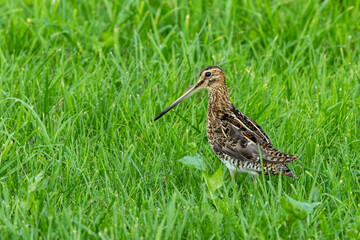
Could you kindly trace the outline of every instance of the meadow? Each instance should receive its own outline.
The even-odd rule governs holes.
[[[302,0],[185,1],[35,0],[0,0],[0,239],[360,239],[360,117],[360,1]],[[207,91],[200,91],[154,123],[154,117],[196,82],[200,69],[213,64],[220,65],[225,71],[231,99],[235,106],[258,123],[267,133],[276,148],[288,153],[299,155],[300,159],[288,165],[299,178],[288,178],[284,176],[259,176],[257,185],[249,174],[237,174],[235,182],[213,153],[206,139]]]

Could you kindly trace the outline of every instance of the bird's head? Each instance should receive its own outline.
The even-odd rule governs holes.
[[[208,67],[207,67],[202,70],[199,76],[199,79],[195,87],[200,88],[198,89],[204,88],[210,90],[219,86],[221,86],[225,84],[225,76],[224,72],[219,66],[213,65]]]
[[[198,81],[194,86],[179,98],[163,111],[155,118],[155,122],[158,119],[182,101],[190,96],[198,90],[201,89],[205,89],[203,88],[210,90],[210,91],[218,87],[224,86],[225,84],[225,76],[224,72],[220,67],[215,65],[211,65],[203,69],[200,74]]]

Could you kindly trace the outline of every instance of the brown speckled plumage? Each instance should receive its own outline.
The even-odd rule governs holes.
[[[222,69],[217,66],[209,66],[201,71],[199,79],[196,85],[157,116],[155,120],[159,119],[164,114],[183,100],[199,89],[206,88],[209,92],[209,96],[207,118],[207,138],[214,152],[219,158],[228,168],[232,177],[235,178],[236,172],[247,172],[255,175],[259,175],[263,169],[265,174],[277,175],[282,174],[291,177],[295,177],[295,174],[287,167],[286,163],[296,160],[299,157],[278,151],[273,146],[269,138],[259,125],[239,111],[232,103],[229,98],[225,80],[225,75]]]

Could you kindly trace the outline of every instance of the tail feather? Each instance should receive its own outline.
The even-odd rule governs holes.
[[[285,163],[284,165],[286,167],[282,169],[282,174],[287,176],[290,177],[294,178],[298,178],[288,167]]]
[[[297,160],[299,157],[295,155],[287,154],[287,160],[286,158],[285,162],[291,162]]]

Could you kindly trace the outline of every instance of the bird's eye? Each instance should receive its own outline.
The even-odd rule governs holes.
[[[210,72],[206,72],[205,75],[206,77],[210,77],[211,75],[211,73]]]

